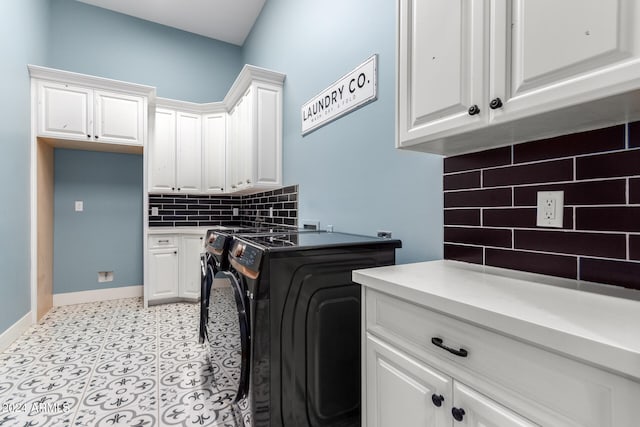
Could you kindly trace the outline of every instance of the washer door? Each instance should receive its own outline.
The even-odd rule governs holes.
[[[215,274],[211,262],[210,255],[203,253],[200,258],[201,287],[200,312],[199,337],[199,343],[204,344],[207,334],[207,324],[209,304],[209,295]]]
[[[248,310],[240,282],[231,272],[222,271],[215,274],[209,295],[209,304],[207,326],[208,347],[210,359],[214,369],[216,386],[222,389],[227,389],[235,395],[234,402],[238,401],[247,396],[249,383],[250,335]]]

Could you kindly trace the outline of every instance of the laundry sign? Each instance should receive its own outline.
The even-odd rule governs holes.
[[[302,136],[356,109],[377,99],[377,53],[369,58],[363,63],[314,97],[302,106],[301,110],[302,130]]]

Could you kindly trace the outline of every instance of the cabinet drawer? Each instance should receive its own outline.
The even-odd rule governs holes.
[[[149,236],[149,248],[154,248],[173,247],[177,246],[177,240],[176,236],[172,235],[159,235],[155,236]]]
[[[488,396],[538,424],[559,427],[565,426],[612,427],[637,425],[630,410],[640,399],[640,383],[615,375],[544,350],[539,347],[521,342],[383,293],[366,288],[366,327],[369,332],[391,343],[440,370],[483,392]],[[466,357],[457,356],[433,344],[432,338],[442,339],[442,345],[458,351],[464,350],[468,353]]]

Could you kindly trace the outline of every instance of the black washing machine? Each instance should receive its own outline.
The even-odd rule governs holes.
[[[360,426],[361,373],[360,364],[361,327],[360,322],[361,288],[351,280],[351,270],[395,264],[395,249],[401,248],[401,241],[342,233],[314,232],[235,236],[229,251],[230,270],[247,297],[244,309],[248,311],[250,356],[242,365],[242,377],[246,384],[254,427],[313,427]]]

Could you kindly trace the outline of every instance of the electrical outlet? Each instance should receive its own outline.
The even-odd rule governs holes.
[[[239,208],[233,208],[232,211],[232,215],[235,216],[239,216]]]
[[[102,271],[98,272],[98,282],[101,283],[108,282],[112,282],[114,279],[113,271]]]
[[[548,192],[537,192],[537,226],[548,227],[562,228],[563,221],[564,201],[564,191],[556,191]]]
[[[158,216],[159,214],[159,208],[157,207],[152,207],[151,211],[151,215],[154,216]]]
[[[77,212],[82,212],[83,210],[83,201],[75,201],[75,205],[74,205],[76,213]]]

